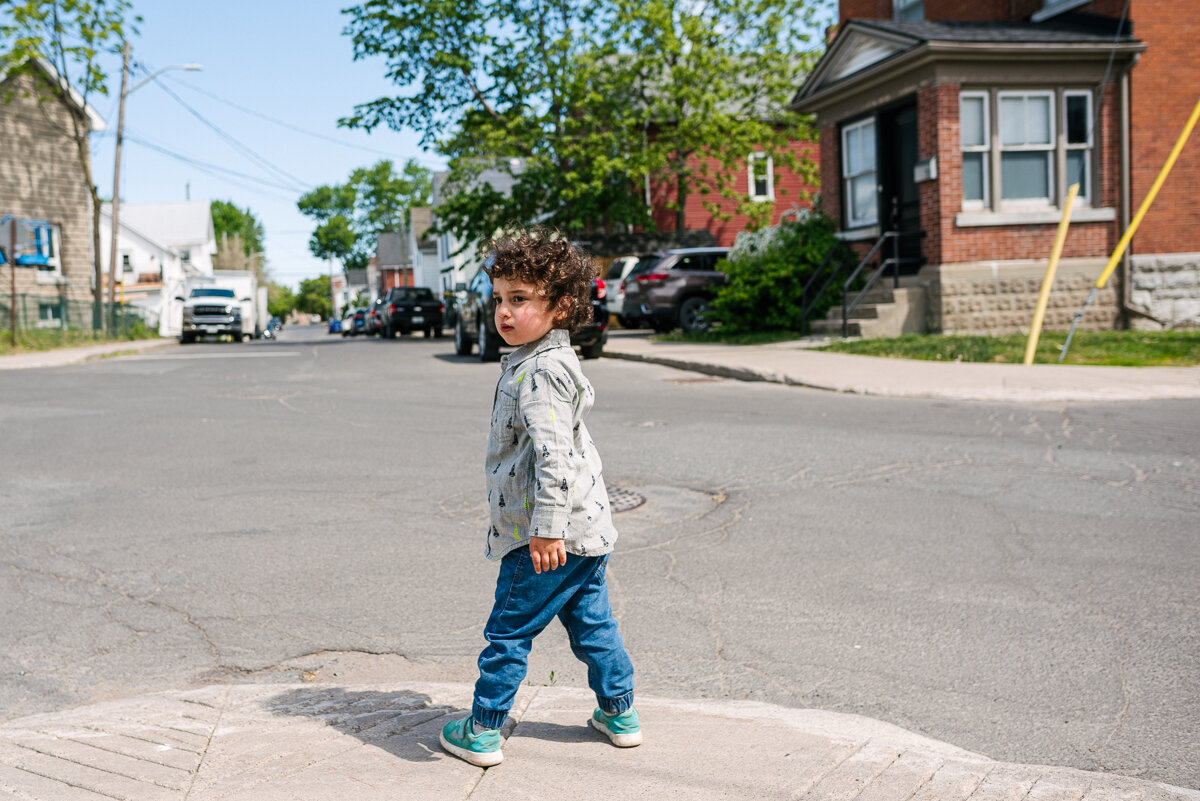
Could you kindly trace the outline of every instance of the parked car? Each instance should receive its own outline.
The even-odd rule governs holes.
[[[283,326],[282,320],[276,316],[272,316],[268,321],[267,328],[277,333]]]
[[[365,325],[365,335],[372,336],[378,334],[382,335],[385,325],[385,310],[383,298],[377,298],[368,310]]]
[[[716,270],[716,263],[729,254],[729,248],[686,248],[663,251],[643,257],[622,283],[623,316],[644,318],[660,334],[679,326],[690,333],[707,330],[709,323],[703,318],[709,302],[726,279],[724,274]]]
[[[342,336],[356,336],[360,334],[365,334],[367,310],[365,307],[352,307],[347,309],[342,321]]]
[[[500,358],[499,349],[504,343],[495,326],[495,317],[492,306],[492,283],[487,273],[480,269],[468,286],[464,297],[459,303],[455,328],[455,350],[458,355],[467,356],[477,346],[481,362],[496,361]],[[598,278],[593,281],[592,295],[593,321],[571,335],[571,344],[579,347],[584,359],[600,358],[607,339],[608,317],[607,298],[607,286],[604,280]]]
[[[331,334],[342,332],[342,320],[332,316],[328,324],[328,333]]]
[[[444,305],[428,287],[396,287],[389,290],[383,301],[384,311],[383,337],[392,338],[397,334],[406,335],[415,330],[422,330],[427,338],[433,336],[442,337]]]
[[[608,300],[608,310],[610,315],[615,315],[623,327],[635,327],[636,320],[625,316],[623,312],[623,295],[620,290],[622,283],[639,262],[641,257],[635,256],[626,256],[615,259],[610,266],[604,277],[605,282],[610,289]]]

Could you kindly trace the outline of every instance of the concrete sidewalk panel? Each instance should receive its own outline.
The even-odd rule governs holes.
[[[484,771],[442,752],[437,737],[444,722],[466,715],[473,689],[467,684],[412,683],[403,685],[232,685],[128,698],[0,724],[0,794],[22,799],[78,801],[119,798],[140,801],[370,801],[384,799],[502,801],[564,798],[576,801],[664,798],[683,800],[783,798],[836,801],[1200,801],[1200,793],[1117,775],[1003,763],[886,724],[857,716],[747,702],[638,699],[646,740],[639,748],[618,749],[585,724],[596,702],[586,689],[523,686],[511,714],[503,764]],[[204,737],[195,749],[179,747],[162,734],[188,739]]]

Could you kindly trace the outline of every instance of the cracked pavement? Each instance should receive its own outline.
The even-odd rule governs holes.
[[[997,759],[1105,771],[1199,789],[1200,547],[1200,417],[1196,401],[1083,404],[997,404],[860,397],[694,376],[660,366],[604,360],[584,364],[599,398],[589,422],[611,484],[644,493],[647,504],[615,518],[621,536],[609,575],[615,605],[644,693],[665,698],[757,701],[864,715]],[[0,601],[5,611],[6,647],[0,657],[0,721],[140,694],[221,684],[472,682],[495,570],[483,557],[482,451],[496,366],[451,356],[449,340],[361,341],[290,328],[278,342],[205,345],[70,367],[9,372],[0,381]],[[528,678],[534,686],[584,687],[584,674],[558,630],[537,641]]]

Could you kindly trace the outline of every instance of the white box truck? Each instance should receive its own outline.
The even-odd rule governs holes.
[[[268,319],[267,304],[267,288],[258,286],[256,277],[252,272],[215,270],[211,275],[189,277],[185,285],[185,295],[175,298],[183,303],[180,342],[186,345],[203,336],[230,336],[234,342],[260,337]]]

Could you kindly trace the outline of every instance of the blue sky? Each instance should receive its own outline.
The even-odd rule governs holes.
[[[339,128],[335,120],[350,113],[355,105],[398,90],[383,77],[385,64],[380,60],[353,62],[350,39],[342,34],[345,18],[339,10],[351,1],[305,0],[135,0],[135,10],[145,18],[132,42],[133,58],[152,70],[175,64],[200,63],[203,71],[169,71],[127,96],[121,180],[122,202],[162,202],[192,200],[228,200],[252,210],[264,224],[268,265],[275,281],[295,287],[302,278],[324,274],[327,265],[311,256],[306,245],[314,224],[296,211],[296,200],[306,188],[344,181],[352,169],[389,157],[399,165],[411,157],[436,170],[445,162],[420,149],[416,133],[378,129],[371,134]],[[111,195],[120,70],[119,58],[110,64],[110,95],[93,97],[92,104],[108,122],[109,132],[93,137],[94,175],[102,197]],[[197,162],[216,165],[244,176],[221,174],[165,154],[145,143]],[[337,141],[318,138],[241,111],[234,105]],[[211,129],[167,93],[166,86],[227,137]],[[263,160],[287,175],[277,174]],[[133,76],[131,85],[147,73]]]

